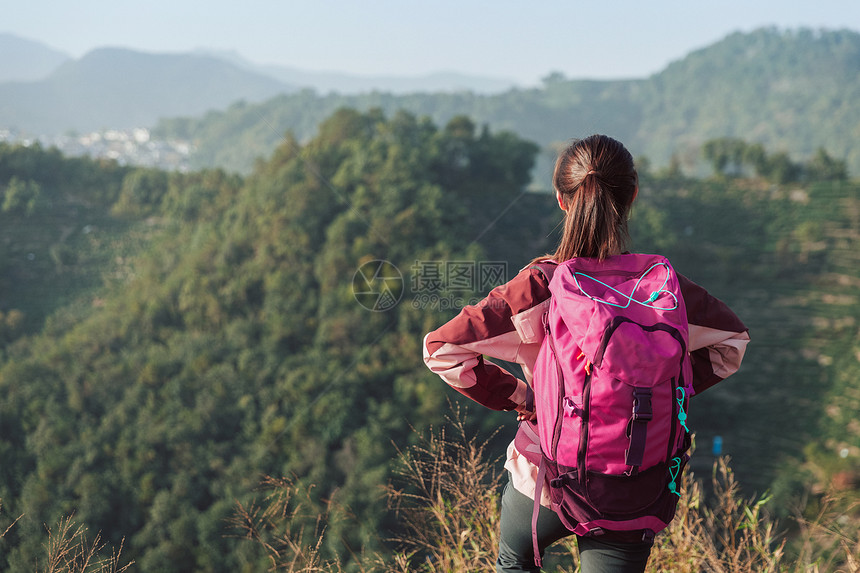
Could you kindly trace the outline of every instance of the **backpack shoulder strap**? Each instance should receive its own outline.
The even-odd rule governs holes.
[[[546,260],[532,264],[529,268],[534,268],[540,270],[542,274],[546,277],[548,283],[550,282],[557,267],[558,267],[558,263],[547,258]]]

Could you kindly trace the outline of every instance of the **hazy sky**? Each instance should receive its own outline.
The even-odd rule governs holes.
[[[0,0],[0,30],[42,41],[77,58],[95,47],[118,46],[153,52],[178,52],[201,48],[236,51],[256,63],[274,63],[310,70],[335,70],[364,75],[419,75],[436,71],[453,71],[514,79],[524,84],[533,84],[553,70],[574,78],[646,77],[694,49],[708,45],[735,31],[748,31],[762,26],[860,29],[860,0],[673,0],[585,1],[577,0],[534,2],[499,0],[488,2],[443,0],[412,2],[405,0],[305,0],[298,2],[287,0],[149,0],[129,2],[114,0]]]

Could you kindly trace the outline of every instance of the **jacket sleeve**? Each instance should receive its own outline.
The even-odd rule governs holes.
[[[680,282],[688,317],[689,327],[689,340],[693,371],[693,388],[696,394],[702,392],[736,372],[739,368],[750,338],[748,329],[727,305],[711,295],[703,288],[679,274]]]
[[[521,270],[511,281],[494,289],[480,303],[464,307],[456,317],[424,337],[423,356],[427,367],[460,393],[489,408],[497,410],[510,410],[525,402],[527,385],[499,366],[486,360],[484,356],[515,362],[522,342],[511,319],[515,315],[549,298],[548,282],[542,272],[534,267]]]

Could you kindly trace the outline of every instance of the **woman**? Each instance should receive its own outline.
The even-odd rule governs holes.
[[[564,211],[564,232],[555,253],[537,258],[510,281],[493,289],[481,303],[464,308],[457,316],[424,338],[424,359],[429,368],[462,394],[493,410],[515,410],[519,421],[534,422],[535,414],[528,403],[528,390],[541,340],[541,317],[548,307],[550,294],[547,278],[536,263],[561,263],[577,256],[601,260],[624,253],[629,241],[627,218],[638,191],[638,179],[632,157],[620,142],[600,134],[571,142],[556,161],[553,182],[559,207]],[[749,339],[747,328],[727,306],[688,279],[679,276],[689,324],[689,345],[694,374],[693,387],[697,394],[737,371]],[[533,453],[540,449],[532,423],[521,423],[517,438],[509,446],[505,465],[510,478],[502,496],[501,527],[497,572],[540,571],[535,564],[531,522],[538,470]],[[583,573],[644,571],[653,541],[643,541],[642,532],[608,532],[598,537],[577,537]],[[549,507],[548,488],[543,486],[536,530],[540,552],[559,539],[572,534]],[[525,380],[520,380],[496,365],[485,360],[484,355],[521,364]]]

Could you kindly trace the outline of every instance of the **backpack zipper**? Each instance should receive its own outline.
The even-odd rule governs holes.
[[[590,415],[590,396],[591,390],[592,372],[587,372],[584,382],[580,438],[577,455],[577,477],[584,491],[586,479],[585,463],[588,435],[588,426]]]
[[[678,405],[676,397],[677,391],[677,387],[676,378],[672,378],[671,382],[672,388],[671,396],[672,402],[672,415],[670,429],[670,435],[666,460],[669,461],[675,454],[676,447],[675,446],[677,431],[680,424],[678,417]]]
[[[548,321],[548,312],[543,314],[542,320],[545,331],[545,336],[549,343],[552,358],[556,366],[558,382],[558,390],[556,416],[551,444],[551,459],[557,463],[558,459],[557,450],[563,423],[563,408],[565,389],[563,373],[560,361],[556,352],[551,330]]]

